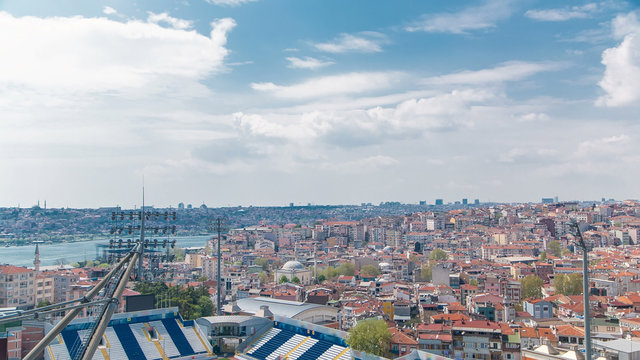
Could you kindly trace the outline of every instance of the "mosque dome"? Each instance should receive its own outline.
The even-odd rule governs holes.
[[[286,262],[283,266],[282,269],[283,270],[303,270],[305,269],[303,265],[299,262],[294,260]]]

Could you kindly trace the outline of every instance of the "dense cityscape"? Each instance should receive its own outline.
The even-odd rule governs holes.
[[[636,0],[458,0],[454,1],[360,0],[63,0],[0,0],[0,360],[640,360],[640,53],[640,2]]]
[[[633,356],[632,342],[640,340],[640,246],[640,201],[557,202],[552,197],[540,203],[514,204],[458,204],[420,205],[432,209],[402,214],[408,209],[399,204],[362,205],[376,214],[367,218],[359,207],[330,207],[311,210],[333,216],[300,223],[290,222],[289,211],[303,212],[304,207],[295,210],[291,207],[261,209],[263,220],[240,227],[227,226],[235,223],[231,216],[227,217],[221,243],[214,234],[200,247],[172,248],[165,257],[145,259],[145,267],[159,267],[140,280],[129,282],[114,318],[136,306],[155,311],[176,307],[185,323],[196,329],[190,354],[177,351],[181,355],[234,354],[239,359],[250,359],[259,350],[245,345],[250,339],[263,320],[289,318],[328,334],[350,334],[342,344],[344,348],[374,356],[413,359],[423,353],[446,358],[515,359],[582,358],[584,349],[583,255],[578,238],[579,234],[589,246],[589,304],[593,350],[602,355]],[[1,265],[0,307],[26,310],[81,298],[115,265],[107,257],[69,265],[40,266],[40,252],[36,246],[32,267]],[[43,336],[47,323],[61,317],[55,314],[4,326],[11,358],[24,357]],[[179,209],[175,222],[209,224],[212,214],[201,209]],[[285,355],[305,339],[292,336],[266,354]],[[382,324],[375,340],[357,338],[359,327],[372,325]],[[73,212],[100,213],[108,219],[130,213],[116,209],[77,210]],[[139,345],[147,358],[166,356],[166,343],[156,349]],[[137,338],[139,342],[159,343],[149,334],[167,332],[170,325],[146,328],[148,340]],[[176,220],[190,211],[199,212],[204,219],[180,222]],[[77,316],[88,321],[95,315],[86,309]],[[117,334],[124,352],[132,356],[124,341],[125,336]],[[219,288],[222,317],[215,317]],[[218,244],[221,251],[220,288],[218,282]],[[162,215],[165,211],[146,207],[152,221],[153,213]],[[31,208],[15,211],[42,214],[44,210]],[[63,343],[48,346],[53,355]],[[210,209],[216,216],[232,210]],[[382,213],[388,208],[403,208],[386,215]],[[136,237],[116,232],[115,238]],[[201,225],[201,233],[213,227]]]

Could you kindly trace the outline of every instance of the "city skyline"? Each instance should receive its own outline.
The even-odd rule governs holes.
[[[150,202],[162,207],[182,202],[209,206],[378,203],[388,201],[433,203],[436,198],[490,202],[536,202],[546,196],[573,200],[611,198],[622,200],[640,197],[634,178],[640,176],[638,105],[640,98],[640,22],[637,4],[630,2],[467,1],[452,3],[231,0],[110,2],[98,4],[70,0],[60,4],[0,0],[0,33],[13,35],[0,38],[0,95],[0,186],[5,189],[0,206],[29,206],[46,199],[49,207],[89,208],[139,205],[143,175]]]

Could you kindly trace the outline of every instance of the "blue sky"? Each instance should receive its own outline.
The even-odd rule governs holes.
[[[640,97],[640,23],[637,3],[621,1],[342,1],[258,0],[62,2],[0,1],[0,165],[1,206],[29,206],[46,198],[50,206],[88,207],[137,204],[143,175],[149,200],[159,207],[180,202],[209,205],[358,204],[362,202],[479,199],[483,201],[537,201],[542,197],[557,196],[561,199],[639,198],[635,179],[640,175],[638,108]]]

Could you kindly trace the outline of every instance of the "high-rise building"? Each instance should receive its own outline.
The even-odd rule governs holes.
[[[468,199],[467,198],[463,198],[462,200],[462,204],[465,205],[469,204],[468,203]]]
[[[436,199],[435,201],[435,205],[443,205],[443,199]]]

